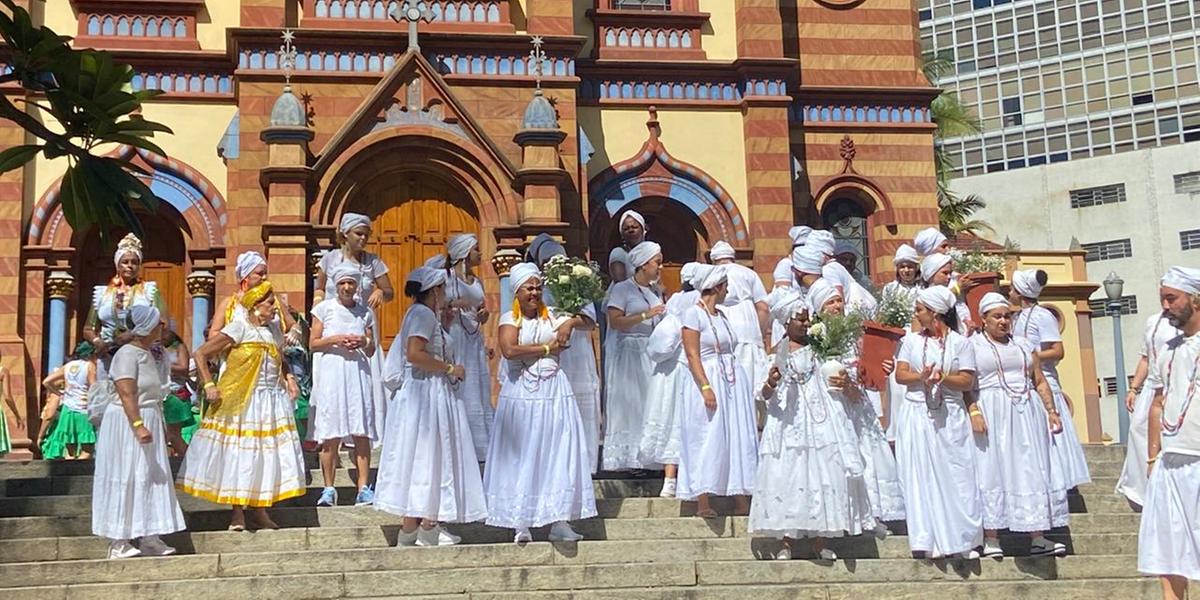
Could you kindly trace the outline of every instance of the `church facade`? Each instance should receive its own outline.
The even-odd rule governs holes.
[[[921,228],[937,223],[930,100],[937,94],[921,75],[916,10],[909,0],[49,0],[28,3],[35,17],[80,45],[107,49],[139,71],[133,85],[167,92],[144,107],[145,116],[173,127],[175,135],[156,138],[169,157],[116,147],[152,172],[151,186],[162,199],[157,211],[140,215],[147,232],[144,275],[159,282],[177,329],[186,340],[197,340],[218,298],[233,287],[232,267],[238,252],[265,247],[272,279],[296,308],[309,306],[315,258],[334,245],[336,223],[346,211],[362,212],[374,218],[373,250],[392,268],[393,281],[440,249],[448,234],[479,231],[485,255],[485,283],[494,295],[515,250],[541,231],[561,236],[570,251],[603,262],[618,238],[616,216],[632,207],[647,216],[650,238],[662,243],[669,266],[696,259],[720,239],[733,244],[741,260],[766,274],[791,247],[785,232],[795,223],[827,228],[859,247],[866,272],[890,276],[893,249]],[[72,231],[55,199],[64,164],[40,161],[0,177],[0,307],[0,353],[16,375],[12,392],[36,413],[39,379],[59,363],[78,335],[93,286],[112,277],[112,264],[94,231]],[[405,306],[397,300],[381,316],[383,332],[394,333]],[[0,148],[22,143],[24,133],[10,123],[0,123]]]

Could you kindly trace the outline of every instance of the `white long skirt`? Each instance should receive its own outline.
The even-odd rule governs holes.
[[[857,437],[857,444],[864,463],[863,480],[869,494],[872,517],[884,521],[899,521],[905,518],[905,503],[897,463],[875,411],[874,404],[867,400],[856,402],[845,402],[845,410]],[[834,391],[835,397],[841,395]]]
[[[312,396],[316,399],[311,408],[314,414],[312,439],[319,442],[354,437],[366,437],[373,441],[379,440],[378,432],[384,421],[377,421],[380,414],[374,404],[374,379],[371,362],[360,357],[348,358],[336,352],[316,353],[313,363],[313,387]],[[383,353],[377,350],[375,356]]]
[[[678,408],[685,390],[695,385],[681,350],[677,356],[656,364],[652,373],[645,413],[645,419],[639,451],[639,461],[646,464],[679,465],[682,409]]]
[[[640,469],[647,467],[638,459],[652,370],[652,364],[647,352],[648,338],[623,336],[618,334],[610,353],[606,368],[606,397],[605,430],[602,458],[602,468],[609,471]]]
[[[119,540],[166,534],[186,529],[186,523],[177,501],[167,450],[161,402],[139,408],[139,414],[153,438],[149,444],[139,443],[120,403],[115,401],[106,408],[97,437],[92,506],[92,533],[98,537]]]
[[[889,442],[894,442],[896,438],[896,433],[900,427],[898,420],[902,411],[899,410],[899,406],[905,402],[906,386],[899,384],[895,378],[895,371],[888,378],[888,426],[886,432],[886,437]]]
[[[468,334],[459,323],[455,323],[450,331],[456,355],[465,369],[465,379],[458,385],[457,392],[465,410],[476,456],[483,457],[487,450],[494,413],[494,409],[491,402],[492,380],[482,333]]]
[[[902,401],[898,407],[900,428],[896,437],[896,456],[907,509],[906,519],[910,549],[915,552],[951,554],[969,551],[982,543],[982,509],[979,489],[976,481],[972,432],[967,413],[961,401],[948,399],[942,407],[931,412],[924,402]]]
[[[597,515],[584,427],[566,375],[560,371],[538,382],[506,377],[500,389],[499,403],[488,451],[483,482],[489,513],[486,524],[501,527],[536,527],[557,521],[588,518]]]
[[[410,376],[395,393],[390,404],[390,417],[385,430],[376,486],[375,508],[400,516],[456,523],[483,521],[488,513],[471,427],[465,404],[444,376]]]
[[[1068,408],[1061,388],[1057,380],[1051,377],[1046,377],[1053,392],[1056,409],[1062,417],[1064,431],[1053,437],[1051,449],[1051,466],[1057,472],[1055,476],[1065,481],[1070,489],[1090,482],[1091,478],[1085,455],[1075,427],[1071,412]]]
[[[756,476],[757,458],[757,433],[752,382],[730,354],[719,357],[710,357],[704,360],[704,370],[717,398],[717,409],[711,412],[705,407],[699,387],[692,383],[681,396],[681,445],[677,489],[677,497],[683,500],[693,500],[704,494],[723,496],[752,495]],[[724,377],[731,372],[734,380],[730,383]]]
[[[384,352],[381,343],[379,324],[380,320],[377,311],[371,310],[373,321],[376,325],[373,329],[375,352],[368,358],[370,379],[369,386],[370,393],[368,406],[373,407],[370,430],[370,435],[363,434],[363,437],[368,437],[372,442],[372,447],[379,447],[386,422],[386,418],[390,396],[384,385]]]
[[[590,331],[577,329],[572,331],[570,346],[560,354],[559,361],[562,369],[567,376],[578,405],[586,436],[586,443],[589,454],[589,463],[592,473],[596,472],[599,466],[599,454],[601,430],[600,397],[600,384],[597,364]]]
[[[1125,496],[1129,501],[1139,505],[1143,505],[1148,480],[1147,473],[1149,413],[1155,391],[1147,384],[1136,398],[1134,410],[1130,417],[1127,441],[1127,449],[1122,471],[1116,486],[1116,492]],[[1124,406],[1117,409],[1124,410]]]
[[[1138,539],[1138,571],[1148,575],[1174,575],[1186,577],[1191,580],[1200,580],[1200,502],[1200,457],[1185,455],[1163,453],[1156,464],[1148,480]]]
[[[259,383],[242,414],[234,417],[204,417],[190,444],[178,476],[177,487],[188,494],[216,503],[240,506],[264,507],[305,494],[307,472],[303,458],[301,443],[295,422],[293,402],[282,388]]]
[[[1008,529],[1014,532],[1037,532],[1067,525],[1069,517],[1067,490],[1064,481],[1054,482],[1050,459],[1051,434],[1049,430],[1048,416],[1036,393],[1031,391],[1015,403],[1002,388],[980,390],[978,403],[987,427],[986,435],[974,435],[977,479],[983,505],[983,526],[987,529]]]
[[[771,361],[761,343],[737,343],[734,348],[734,354],[738,363],[748,375],[752,382],[760,383],[765,381],[772,365]]]

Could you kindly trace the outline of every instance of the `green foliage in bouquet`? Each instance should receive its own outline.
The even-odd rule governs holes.
[[[863,335],[864,321],[863,316],[857,312],[851,312],[847,314],[821,314],[815,317],[808,331],[809,344],[816,356],[823,360],[836,359],[846,354],[852,350]]]
[[[964,252],[960,250],[952,250],[950,255],[954,262],[956,271],[963,274],[987,272],[1005,272],[1006,256],[1001,254],[984,253],[978,250]]]
[[[565,313],[577,314],[585,307],[603,299],[605,292],[605,287],[597,264],[579,259],[560,255],[551,258],[543,267],[546,288],[553,298],[554,308]]]
[[[914,304],[911,296],[915,294],[915,290],[906,290],[902,288],[893,288],[880,299],[874,316],[874,320],[884,325],[903,329],[909,327],[914,317]]]

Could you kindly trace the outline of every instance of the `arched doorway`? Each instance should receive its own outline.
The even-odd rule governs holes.
[[[865,276],[870,276],[871,272],[868,215],[859,202],[851,199],[838,197],[826,204],[822,211],[822,219],[825,229],[829,230],[837,241],[851,244],[858,252],[857,271]]]
[[[620,246],[622,242],[619,229],[619,217],[625,210],[635,210],[647,219],[648,239],[662,245],[664,264],[661,280],[664,290],[670,293],[680,290],[680,271],[684,263],[695,261],[704,256],[710,246],[704,225],[692,211],[681,203],[659,197],[646,197],[634,201],[623,207],[614,218],[607,220],[598,234],[593,236],[593,243],[601,239],[605,250]]]
[[[389,347],[411,302],[403,293],[404,279],[408,273],[434,255],[444,252],[445,243],[451,235],[466,232],[479,233],[479,218],[466,191],[459,186],[429,172],[411,170],[377,177],[355,190],[350,201],[351,211],[366,214],[373,219],[372,251],[388,266],[397,297],[379,313],[380,338]]]

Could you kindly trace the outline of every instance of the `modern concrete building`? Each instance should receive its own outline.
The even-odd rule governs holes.
[[[939,84],[954,91],[980,118],[984,131],[982,136],[946,140],[945,147],[959,174],[952,187],[960,194],[979,193],[989,204],[980,216],[995,226],[997,239],[1008,238],[1027,248],[1067,249],[1077,240],[1087,251],[1087,275],[1097,283],[1114,271],[1126,281],[1122,306],[1126,370],[1131,375],[1137,362],[1145,319],[1157,310],[1157,278],[1168,265],[1195,263],[1200,245],[1200,91],[1197,51],[1200,46],[1200,4],[1186,0],[1093,0],[994,2],[986,0],[921,0],[920,13],[923,48],[956,64]],[[1103,288],[1093,295],[1093,327],[1105,433],[1118,438],[1112,334]]]

